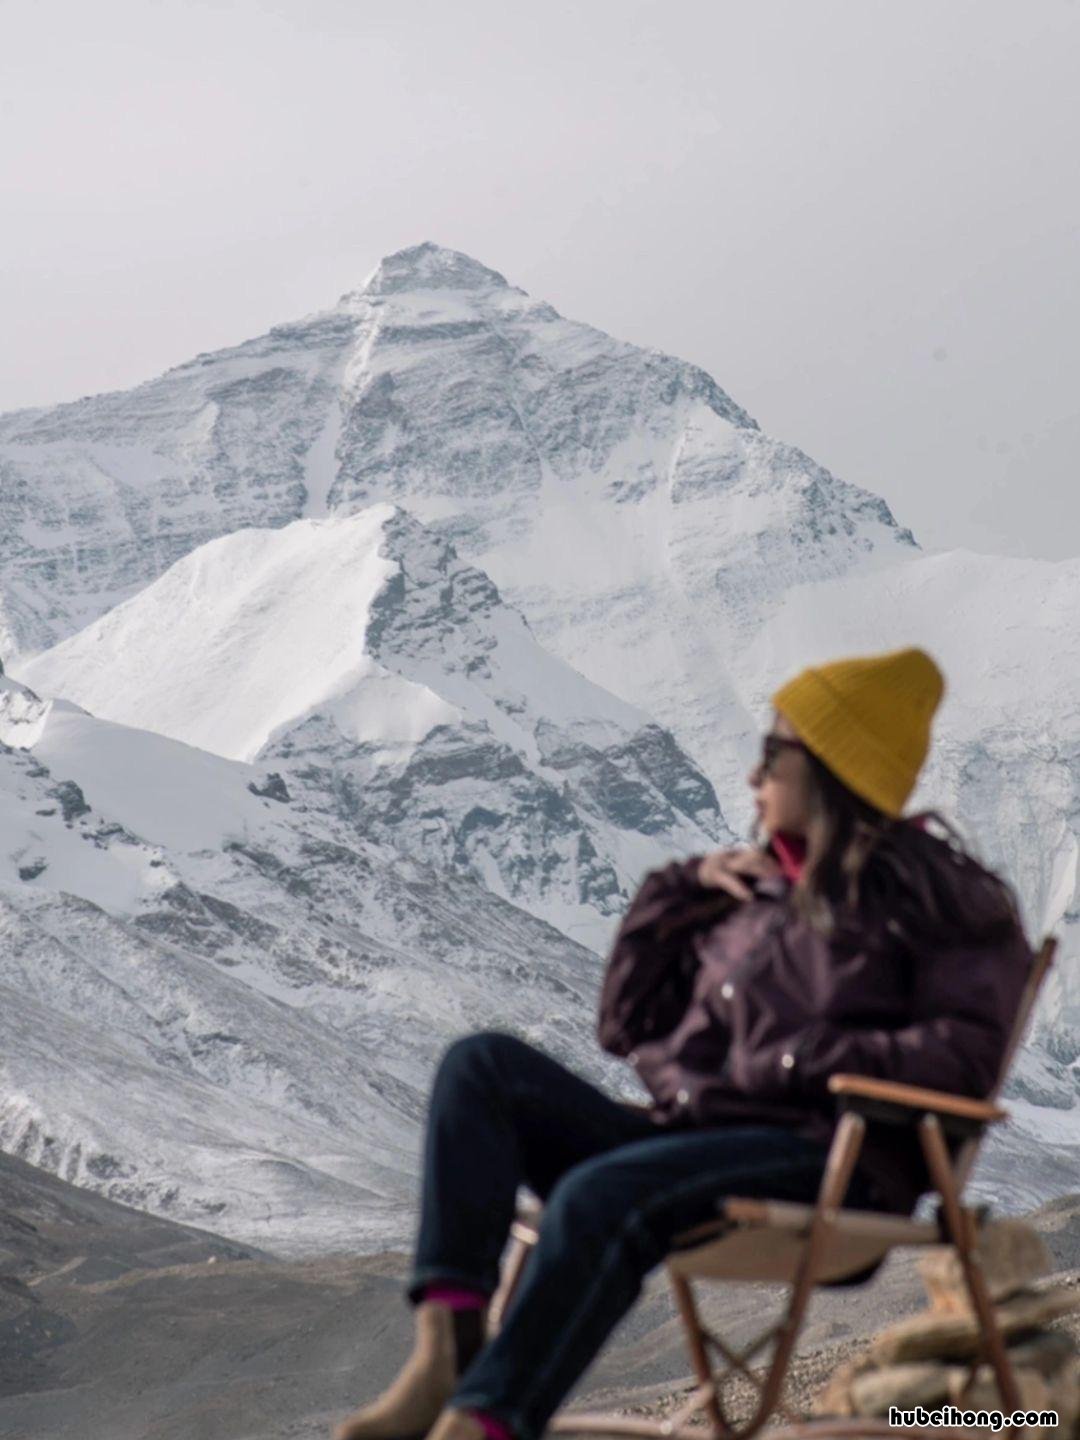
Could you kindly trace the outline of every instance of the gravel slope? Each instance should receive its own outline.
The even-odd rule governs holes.
[[[14,1159],[0,1155],[0,1437],[12,1440],[304,1440],[325,1437],[334,1418],[383,1387],[409,1348],[411,1323],[400,1289],[408,1258],[402,1253],[287,1260],[109,1202]],[[582,1403],[663,1409],[684,1390],[687,1366],[662,1277],[653,1277],[639,1306],[624,1322],[578,1390]],[[867,1287],[821,1294],[800,1346],[795,1398],[804,1398],[871,1333],[922,1302],[912,1256],[898,1256]],[[708,1289],[701,1298],[705,1316],[737,1342],[746,1342],[777,1292],[749,1286]],[[1071,1196],[1045,1207],[1035,1216],[1060,1270],[1080,1277],[1080,1196]]]

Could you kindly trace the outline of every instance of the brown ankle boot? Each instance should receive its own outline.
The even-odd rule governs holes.
[[[439,1416],[461,1375],[484,1344],[486,1311],[480,1309],[452,1311],[447,1305],[425,1300],[416,1306],[416,1338],[412,1354],[394,1381],[374,1402],[348,1416],[334,1432],[333,1440],[423,1440]]]
[[[430,1440],[484,1440],[485,1431],[474,1415],[467,1411],[448,1409],[443,1411],[431,1433]]]

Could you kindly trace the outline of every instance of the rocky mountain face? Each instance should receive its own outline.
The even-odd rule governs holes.
[[[727,650],[793,582],[841,574],[866,559],[911,552],[914,544],[878,498],[838,481],[795,449],[770,439],[704,372],[673,358],[631,346],[561,317],[470,258],[425,244],[385,259],[365,286],[325,312],[223,353],[201,356],[137,390],[0,418],[0,524],[9,534],[0,585],[0,659],[45,649],[139,589],[201,543],[245,526],[274,527],[305,516],[350,513],[377,500],[394,500],[453,540],[462,557],[486,569],[509,602],[522,608],[539,640],[613,693],[626,695],[702,755],[714,736]]]
[[[386,844],[451,874],[468,876],[601,951],[644,868],[666,854],[700,851],[731,838],[710,783],[664,728],[545,652],[484,573],[460,561],[452,546],[396,507],[381,503],[346,518],[300,521],[276,531],[241,531],[197,549],[142,592],[20,670],[43,693],[67,695],[100,717],[164,734],[238,760],[261,762],[283,776],[286,787],[359,838]]]
[[[23,1014],[0,1096],[0,1143],[122,1197],[196,1219],[204,1202],[225,1234],[303,1246],[317,1234],[386,1239],[410,1184],[423,1091],[442,1040],[477,1023],[515,1026],[579,1064],[589,1054],[598,951],[645,868],[748,831],[744,775],[774,687],[809,660],[915,642],[939,656],[950,682],[932,763],[914,801],[953,813],[1018,884],[1031,931],[1057,926],[1065,941],[1036,1044],[1025,1057],[1014,1149],[991,1152],[986,1183],[1005,1195],[1023,1148],[1026,1203],[1053,1193],[1080,1148],[1080,977],[1076,955],[1080,819],[1075,698],[1077,565],[923,554],[881,501],[767,435],[701,370],[562,318],[471,258],[426,244],[392,256],[332,309],[180,367],[130,392],[0,417],[0,655],[20,681],[0,691],[0,767],[10,805],[0,815],[0,884],[10,913],[0,972],[16,1007],[44,1003],[29,977],[40,950],[59,1017],[51,1040],[42,1010]],[[109,1099],[124,1073],[152,1100],[111,1113]],[[184,1122],[153,1148],[163,1108],[174,1093]],[[99,1175],[81,1158],[102,1152],[139,1173]],[[263,1185],[273,1197],[265,1234],[254,1222]]]
[[[134,392],[91,398],[53,410],[22,412],[0,418],[0,530],[4,535],[0,659],[20,651],[42,649],[92,620],[208,539],[251,524],[276,526],[298,517],[305,501],[304,459],[320,432],[325,410],[334,395],[333,376],[354,329],[348,317],[336,314],[303,327],[303,333],[274,335],[232,351],[226,361],[207,355]]]
[[[621,1083],[595,1050],[592,1033],[598,966],[596,955],[466,876],[450,876],[385,845],[369,841],[266,771],[93,717],[71,705],[39,702],[8,680],[0,696],[19,717],[0,727],[9,736],[36,705],[34,748],[0,748],[0,1148],[113,1198],[294,1252],[405,1241],[420,1125],[435,1058],[449,1040],[466,1029],[511,1027],[562,1058]]]

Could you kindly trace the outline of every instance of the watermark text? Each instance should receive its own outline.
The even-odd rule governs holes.
[[[919,1406],[912,1408],[890,1407],[888,1417],[889,1426],[904,1428],[960,1428],[969,1429],[984,1428],[996,1433],[1006,1429],[1053,1428],[1059,1425],[1058,1413],[1053,1410],[1018,1410],[1009,1414],[999,1410],[979,1409],[963,1409],[954,1405],[947,1405],[932,1409]]]

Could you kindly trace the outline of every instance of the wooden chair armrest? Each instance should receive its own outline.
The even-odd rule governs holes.
[[[859,1075],[835,1074],[829,1077],[828,1086],[830,1092],[849,1102],[865,1101],[913,1112],[927,1112],[982,1124],[996,1123],[1008,1118],[1007,1112],[991,1102]]]

